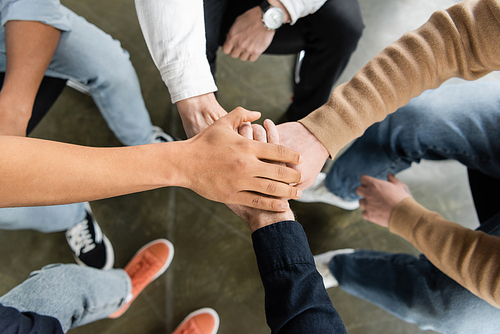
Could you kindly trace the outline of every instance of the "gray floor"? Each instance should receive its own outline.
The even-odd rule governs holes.
[[[93,202],[93,210],[104,231],[115,245],[116,267],[124,266],[137,249],[155,238],[166,237],[174,243],[177,252],[169,270],[144,291],[123,317],[117,320],[105,320],[77,329],[72,333],[170,333],[186,314],[198,308],[208,306],[215,308],[222,318],[219,333],[268,333],[263,307],[264,295],[251,245],[250,234],[245,225],[223,205],[206,200],[187,189],[170,188]],[[63,3],[122,42],[123,47],[129,51],[141,82],[143,93],[154,123],[180,137],[184,136],[179,118],[172,105],[167,91],[149,55],[137,22],[133,1],[67,0]],[[293,57],[262,56],[255,64],[244,63],[221,54],[217,79],[221,104],[228,110],[240,105],[263,113],[264,117],[279,118],[290,101]],[[314,254],[333,249],[349,247],[418,254],[410,244],[384,229],[362,219],[360,210],[349,212],[328,205],[291,203],[305,228]],[[362,39],[339,83],[347,81],[368,60],[403,33],[424,23],[433,11],[444,8],[459,1],[450,0],[360,0],[366,26]],[[417,200],[430,209],[438,211],[447,218],[470,227],[478,225],[467,184],[465,168],[456,162],[427,162],[413,167],[399,176],[410,185]],[[27,231],[0,232],[0,295],[22,282],[31,271],[54,262],[72,263],[73,259],[62,233],[44,234]],[[93,146],[115,146],[119,145],[89,97],[67,87],[51,111],[34,132],[36,137]],[[337,288],[328,290],[332,300],[343,319],[349,333],[421,333],[416,326],[403,322],[375,306],[351,296]],[[498,75],[492,75],[483,80],[498,80]]]

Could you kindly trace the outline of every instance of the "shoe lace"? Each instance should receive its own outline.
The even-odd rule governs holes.
[[[94,249],[96,246],[93,239],[89,229],[89,223],[87,219],[78,224],[67,232],[68,242],[73,251],[75,252],[76,256],[80,256],[81,252],[86,253]]]
[[[158,267],[157,261],[155,261],[154,255],[150,254],[149,252],[145,252],[138,263],[128,270],[127,272],[133,282],[132,286],[141,286],[148,283],[152,275],[148,272],[156,271]]]
[[[202,334],[199,329],[195,324],[194,321],[188,321],[181,327],[179,332],[175,332],[172,334]]]

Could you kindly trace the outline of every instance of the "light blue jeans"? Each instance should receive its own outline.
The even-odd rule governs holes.
[[[28,229],[46,233],[64,231],[83,221],[86,216],[86,209],[84,203],[75,203],[77,204],[50,206],[36,207],[4,208],[0,210],[0,230],[24,230]]]
[[[433,160],[452,159],[459,161],[471,169],[475,169],[491,177],[500,178],[500,82],[472,82],[458,85],[446,85],[434,90],[427,91],[404,106],[381,122],[373,125],[334,163],[326,178],[326,186],[332,193],[346,200],[359,199],[355,189],[360,186],[360,176],[364,174],[385,180],[389,173],[397,173],[410,167],[412,163],[425,159]]]
[[[407,322],[417,324],[422,330],[433,330],[440,333],[457,334],[498,334],[500,330],[500,310],[473,294],[440,271],[423,255],[417,258],[411,255],[360,250],[353,253],[335,256],[329,264],[330,269],[342,289],[350,294],[376,305]],[[477,229],[500,238],[500,212]]]
[[[105,271],[71,264],[53,264],[31,273],[28,279],[0,298],[0,303],[6,306],[12,307],[22,312],[33,312],[58,319],[65,333],[69,330],[107,317],[119,309],[124,303],[132,288],[130,279],[124,270],[114,269]]]
[[[144,102],[136,73],[129,58],[128,52],[121,48],[121,43],[62,5],[58,0],[3,0],[1,5],[0,52],[0,72],[4,72],[6,67],[5,38],[4,24],[10,20],[24,20],[39,21],[61,30],[60,39],[54,55],[46,73],[47,76],[64,79],[72,79],[86,86],[109,127],[120,141],[125,145],[136,145],[147,144],[152,131],[152,123]]]
[[[47,76],[65,79],[72,79],[83,84],[90,90],[92,97],[111,130],[124,145],[136,145],[147,144],[152,131],[152,123],[144,102],[136,73],[130,61],[128,52],[121,48],[120,42],[60,4],[59,0],[3,0],[1,4],[0,51],[0,72],[4,72],[6,67],[5,37],[4,24],[10,20],[24,20],[39,21],[61,30],[61,36],[55,53],[46,73]],[[0,210],[0,229],[32,229],[45,232],[63,231],[82,221],[86,214],[83,203],[68,206],[4,209]]]

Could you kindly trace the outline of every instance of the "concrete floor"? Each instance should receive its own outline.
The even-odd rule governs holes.
[[[156,238],[168,238],[177,248],[171,267],[139,296],[124,316],[117,320],[105,320],[76,329],[72,333],[170,333],[189,311],[208,306],[215,308],[221,316],[220,334],[236,333],[247,334],[269,332],[264,315],[264,295],[252,249],[250,234],[243,222],[222,204],[211,202],[186,189],[168,188],[93,202],[92,207],[101,226],[114,245],[116,256],[116,267],[123,267],[134,253],[144,244]],[[184,137],[182,126],[164,85],[149,55],[137,21],[133,1],[65,0],[64,4],[122,42],[123,47],[129,51],[141,83],[144,97],[154,123],[176,136]],[[240,105],[249,109],[262,111],[265,118],[279,119],[290,101],[294,57],[263,56],[254,64],[245,63],[220,54],[217,79],[221,104],[228,110]],[[384,229],[362,219],[360,210],[349,212],[323,204],[305,204],[293,202],[292,206],[306,231],[314,254],[333,249],[349,247],[418,254],[410,244]],[[416,28],[426,21],[432,12],[458,2],[453,0],[360,0],[366,27],[361,41],[339,83],[349,80],[356,71],[384,47],[407,31]],[[478,225],[467,184],[465,168],[457,162],[423,162],[401,174],[401,179],[409,184],[417,200],[430,209],[438,211],[447,218],[470,227]],[[1,231],[0,236],[0,295],[22,282],[30,272],[50,263],[74,263],[63,233],[44,234],[28,231]],[[107,127],[90,97],[67,88],[47,116],[32,134],[36,137],[93,146],[116,146],[120,144]],[[335,287],[328,292],[349,333],[422,333],[415,325],[407,324],[375,306],[347,294]],[[498,74],[493,74],[483,80],[499,80]]]

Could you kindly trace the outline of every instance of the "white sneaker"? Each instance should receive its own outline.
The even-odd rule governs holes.
[[[171,142],[175,140],[169,135],[163,131],[163,129],[157,126],[153,126],[153,131],[150,137],[149,142],[150,144],[159,143]]]
[[[323,278],[323,282],[325,286],[325,289],[338,286],[338,282],[333,275],[329,269],[328,265],[333,257],[340,254],[349,254],[354,252],[356,250],[349,248],[345,249],[341,249],[329,251],[324,253],[320,254],[314,256],[315,265],[317,270]]]
[[[302,196],[295,201],[306,203],[319,202],[329,204],[341,208],[345,210],[354,210],[359,208],[359,200],[350,201],[344,200],[330,192],[326,186],[324,180],[325,182],[326,174],[324,173],[319,173],[317,178],[312,186],[303,191]]]

